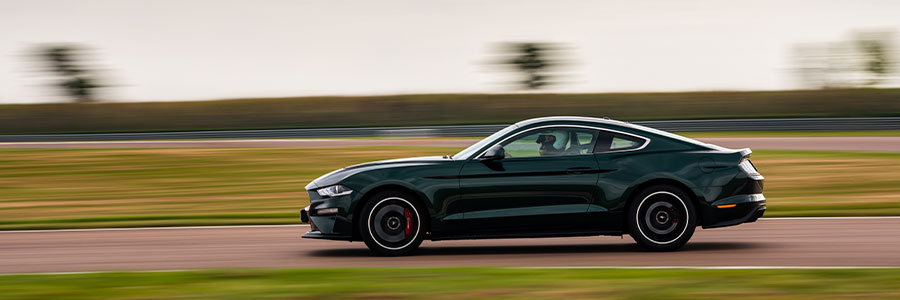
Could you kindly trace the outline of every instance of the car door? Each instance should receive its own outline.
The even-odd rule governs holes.
[[[600,170],[597,184],[599,189],[605,192],[589,205],[587,217],[589,221],[588,227],[604,231],[619,231],[624,230],[623,226],[624,210],[622,199],[617,196],[630,187],[632,180],[645,174],[648,170],[630,164],[634,155],[634,151],[638,151],[649,143],[649,139],[635,135],[621,132],[606,130],[599,130],[594,149],[594,154]]]
[[[460,174],[461,199],[465,210],[464,218],[466,227],[472,234],[506,234],[523,233],[534,234],[563,230],[584,229],[588,206],[601,193],[597,186],[598,174],[598,164],[592,154],[597,132],[593,129],[561,126],[532,129],[509,138],[500,143],[508,157],[494,160],[480,160],[478,156],[464,164]]]

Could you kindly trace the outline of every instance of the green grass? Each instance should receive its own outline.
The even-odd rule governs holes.
[[[334,97],[308,97],[224,100],[214,101],[77,104],[14,104],[0,105],[0,133],[119,132],[243,129],[375,126],[473,124],[504,124],[538,116],[559,115],[605,116],[626,121],[681,119],[808,117],[863,117],[900,115],[900,89],[845,89],[837,90],[735,92],[625,93],[582,94],[446,94]]]
[[[768,208],[766,216],[858,216],[900,215],[900,173],[896,172],[900,165],[900,153],[831,152],[827,151],[789,151],[757,150],[751,159],[766,179],[764,193],[768,199]]]
[[[148,226],[297,223],[298,209],[308,205],[308,197],[303,187],[313,179],[336,168],[369,161],[407,156],[433,155],[441,148],[389,147],[368,147],[363,148],[313,149],[254,149],[160,149],[0,150],[0,229],[25,228],[36,229],[53,228],[127,226]]]
[[[746,270],[646,269],[517,269],[489,268],[410,268],[342,269],[222,270],[168,272],[144,272],[0,276],[0,294],[5,299],[387,299],[729,299],[733,298],[770,299],[826,298],[833,299],[865,298],[884,299],[900,297],[900,269]]]
[[[367,161],[414,156],[452,154],[460,149],[433,147],[350,147],[322,149],[279,148],[99,149],[0,149],[0,229],[29,229],[242,224],[289,224],[298,222],[297,211],[309,203],[303,187],[313,179],[334,169]],[[871,153],[755,150],[752,160],[767,178],[765,190],[769,206],[767,216],[845,216],[900,215],[900,157],[900,153]]]

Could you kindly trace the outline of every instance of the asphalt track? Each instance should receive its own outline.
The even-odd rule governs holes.
[[[475,266],[555,267],[636,266],[777,266],[836,267],[845,266],[898,267],[900,261],[900,217],[869,218],[763,218],[756,222],[732,227],[697,231],[689,244],[679,251],[666,253],[643,252],[629,237],[593,237],[448,241],[432,242],[426,241],[415,255],[403,257],[373,257],[362,243],[303,239],[299,236],[308,230],[307,226],[243,226],[37,231],[0,231],[0,273],[123,271],[223,268],[278,268]]]
[[[409,146],[454,147],[462,148],[475,143],[477,139],[454,139],[444,138],[434,139],[408,138],[398,139],[382,138],[380,139],[267,139],[245,140],[163,140],[141,141],[95,141],[73,142],[14,142],[0,143],[0,148],[208,148],[231,147],[268,147],[315,148],[370,146]],[[850,151],[885,152],[900,152],[900,137],[736,137],[732,138],[698,138],[702,141],[730,148],[744,148],[778,150]]]

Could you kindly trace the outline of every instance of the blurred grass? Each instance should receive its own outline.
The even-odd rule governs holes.
[[[78,104],[14,104],[0,105],[0,133],[119,132],[240,129],[321,127],[472,124],[504,124],[534,117],[557,115],[605,116],[626,121],[676,119],[752,118],[791,117],[863,117],[900,115],[900,89],[834,89],[801,91],[645,93],[563,94],[450,94],[335,97],[313,97],[242,99],[209,101]]]
[[[213,149],[130,149],[0,150],[0,211],[0,229],[21,228],[70,228],[87,227],[297,223],[299,209],[309,204],[304,187],[311,180],[336,168],[374,160],[435,154],[436,148],[392,147],[367,147],[329,149],[251,148]]]
[[[857,216],[900,215],[900,174],[896,171],[900,166],[900,153],[829,152],[825,151],[787,151],[759,150],[754,152],[751,159],[766,179],[764,191],[769,209],[765,216]]]
[[[808,270],[783,269],[739,270],[653,269],[515,269],[482,267],[478,268],[404,268],[240,270],[224,270],[28,275],[0,275],[0,294],[5,299],[326,299],[638,299],[721,299],[732,298],[777,299],[819,298],[840,299],[861,298],[884,299],[900,297],[900,269],[830,269]]]
[[[0,229],[28,229],[241,224],[289,224],[298,222],[297,211],[309,203],[303,186],[315,178],[337,168],[374,160],[414,156],[452,154],[460,149],[431,147],[350,147],[316,149],[302,148],[73,149],[0,149]],[[769,200],[768,216],[849,216],[900,215],[900,157],[900,153],[873,153],[754,150],[753,160],[766,179],[765,194]]]

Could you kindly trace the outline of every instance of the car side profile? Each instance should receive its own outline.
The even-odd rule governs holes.
[[[374,252],[384,255],[403,255],[414,251],[424,239],[433,240],[618,235],[628,234],[642,247],[655,251],[673,251],[687,243],[698,225],[708,229],[756,221],[765,212],[766,204],[762,191],[764,179],[750,161],[751,149],[727,149],[651,128],[604,118],[574,117],[545,117],[522,121],[507,127],[453,155],[387,160],[354,165],[321,176],[306,186],[311,205],[301,210],[301,221],[310,223],[311,230],[302,237],[363,242]]]

